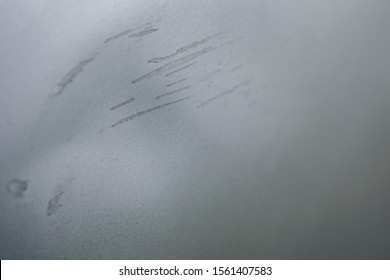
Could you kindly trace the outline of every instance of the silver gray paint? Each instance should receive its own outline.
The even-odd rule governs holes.
[[[389,189],[390,175],[390,91],[389,1],[337,0],[257,1],[47,1],[2,0],[0,4],[0,199],[0,258],[5,259],[215,259],[344,259],[374,259],[390,257]],[[7,187],[12,180],[29,183],[20,195],[13,195]],[[166,86],[182,79],[186,81],[170,87]]]

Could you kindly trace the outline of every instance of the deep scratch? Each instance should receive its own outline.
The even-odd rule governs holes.
[[[166,85],[166,87],[170,87],[177,84],[187,80],[188,79],[184,78],[179,80]]]
[[[111,41],[125,36],[135,30],[133,29],[130,29],[123,31],[115,35],[108,38],[103,42],[106,43],[107,43]]]
[[[113,40],[115,40],[119,38],[123,37],[132,32],[136,30],[138,30],[142,28],[143,26],[145,29],[149,29],[153,27],[147,25],[151,25],[151,22],[149,22],[144,24],[143,24],[134,28],[128,29],[123,31],[108,38],[103,42],[106,43],[107,43]],[[144,26],[149,26],[147,27]]]
[[[193,97],[193,94],[192,96],[188,96],[177,100],[160,105],[152,108],[141,111],[135,114],[129,116],[120,120],[112,125],[111,124],[111,128],[113,128],[119,125],[129,121],[135,118],[139,117],[156,110],[159,110],[167,106],[180,102]]]
[[[217,95],[203,102],[196,107],[198,108],[202,108],[208,105],[222,97],[226,95],[230,94],[234,92],[238,89],[246,85],[250,84],[250,81],[248,80],[244,80],[244,81],[238,84],[232,88]]]
[[[160,99],[162,97],[170,95],[184,90],[191,88],[191,86],[185,86],[187,87],[183,87],[173,91],[160,95],[154,98],[156,99]]]
[[[57,85],[51,95],[51,97],[57,96],[61,94],[66,88],[69,84],[73,82],[73,81],[78,75],[78,74],[82,72],[84,67],[92,61],[94,60],[94,57],[91,57],[91,58],[81,61],[66,74]]]
[[[133,81],[133,83],[136,83],[146,79],[150,78],[163,72],[168,71],[172,69],[187,63],[188,62],[192,60],[216,49],[218,48],[216,47],[207,47],[195,52],[190,54],[179,59],[174,60],[165,64],[162,66],[157,68],[146,74],[141,76]]]
[[[149,60],[148,59],[148,63],[158,63],[167,59],[171,58],[189,50],[197,47],[200,45],[204,44],[210,40],[222,34],[223,33],[217,33],[217,34],[210,36],[207,37],[201,40],[195,41],[182,47],[171,54],[166,56],[153,58]]]
[[[165,75],[167,77],[171,75],[181,71],[185,69],[190,67],[191,66],[195,64],[195,62],[194,62],[192,63],[191,63],[174,71],[169,73]]]
[[[137,38],[142,37],[155,32],[158,31],[158,28],[152,28],[150,29],[146,29],[142,31],[132,34],[127,37],[131,38]]]
[[[47,209],[47,215],[50,216],[54,214],[62,205],[60,202],[61,196],[62,196],[64,192],[61,192],[57,194],[52,198],[49,201]]]
[[[110,110],[114,110],[123,106],[130,103],[135,100],[135,98],[131,98],[126,100],[125,101],[114,106],[110,108]]]

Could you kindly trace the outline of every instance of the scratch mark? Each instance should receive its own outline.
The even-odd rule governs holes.
[[[244,37],[245,36],[240,36],[240,37],[233,39],[221,45],[220,47],[226,46],[236,42],[241,41]]]
[[[110,110],[114,110],[123,106],[130,103],[136,99],[134,98],[129,98],[131,99],[125,100],[125,101],[114,106],[110,108]]]
[[[234,72],[239,69],[243,67],[243,64],[239,64],[241,65],[238,65],[232,68],[231,71],[232,72]]]
[[[123,31],[115,35],[108,38],[103,42],[106,43],[107,43],[111,41],[119,38],[125,36],[135,30],[133,29],[129,29],[124,31]]]
[[[47,209],[47,216],[50,216],[54,214],[62,205],[60,202],[61,196],[62,196],[64,192],[60,192],[57,194],[52,198],[49,201]]]
[[[193,97],[193,94],[192,96],[188,96],[177,100],[160,105],[152,108],[141,111],[135,114],[129,116],[120,120],[112,125],[111,124],[111,128],[113,128],[119,125],[138,117],[140,117],[146,114],[156,110],[159,110],[167,106],[180,102]]]
[[[78,75],[78,74],[82,72],[84,67],[92,61],[94,60],[94,57],[93,57],[86,60],[81,61],[64,76],[61,80],[56,86],[53,92],[50,96],[51,97],[57,96],[61,94],[66,88],[69,84],[73,82],[73,81]]]
[[[134,28],[128,29],[121,32],[108,38],[103,42],[106,43],[107,43],[113,40],[123,37],[132,32],[136,30],[138,30],[145,26],[149,26],[144,28],[146,29],[151,28],[151,22],[149,22],[142,25],[138,26]]]
[[[161,57],[151,58],[153,59],[148,60],[148,63],[158,63],[167,59],[171,58],[180,54],[196,47],[203,44],[216,37],[217,36],[221,35],[223,33],[217,33],[217,34],[210,36],[198,41],[195,41],[177,50],[173,53],[169,55]]]
[[[244,80],[244,81],[238,84],[232,88],[217,95],[203,102],[196,107],[198,108],[202,108],[208,105],[222,97],[226,95],[230,94],[234,92],[241,87],[245,86],[246,85],[250,84],[250,81],[248,80]]]
[[[216,49],[218,48],[216,47],[207,47],[195,52],[190,54],[179,59],[174,60],[167,63],[162,66],[157,68],[146,74],[132,81],[135,83],[152,77],[161,73],[182,65],[192,60]]]
[[[219,69],[214,71],[213,71],[206,75],[200,78],[199,82],[203,82],[208,80],[212,78],[217,74],[221,72],[221,70]]]
[[[191,88],[191,86],[185,86],[187,87],[183,87],[173,91],[160,95],[154,98],[156,99],[160,99],[162,97],[170,95],[181,91],[184,90]]]
[[[195,61],[194,63],[190,63],[190,64],[180,68],[176,70],[165,75],[167,77],[171,75],[181,71],[195,64]]]
[[[183,79],[176,81],[166,85],[166,87],[170,87],[174,85],[187,80],[188,79],[184,78]]]
[[[137,38],[142,37],[155,32],[158,31],[158,28],[152,28],[150,29],[146,29],[142,31],[132,34],[127,37],[131,38]]]

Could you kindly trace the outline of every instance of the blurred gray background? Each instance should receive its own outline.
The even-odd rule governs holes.
[[[390,5],[389,1],[337,0],[154,1],[136,0],[98,1],[0,0],[0,258],[8,259],[390,259],[390,189],[390,31]]]

